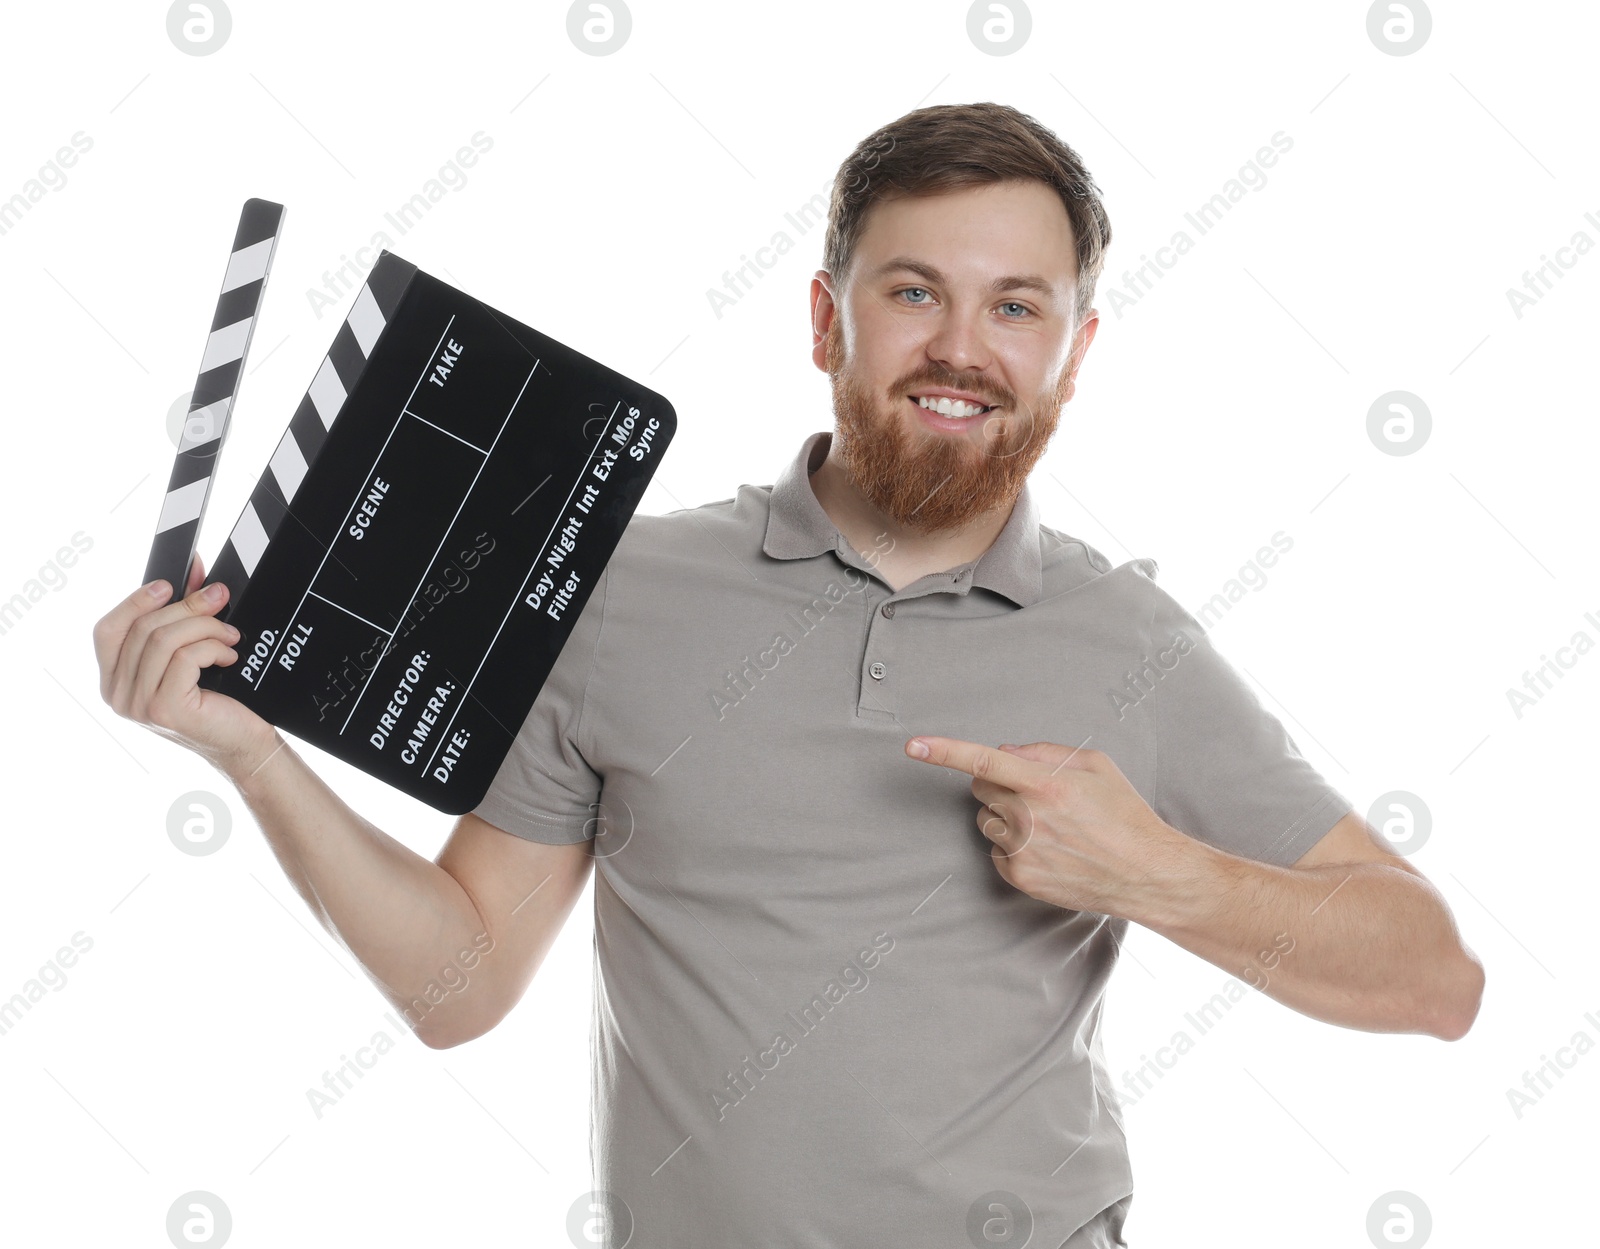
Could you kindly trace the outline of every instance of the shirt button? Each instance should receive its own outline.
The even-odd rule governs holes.
[[[892,618],[895,613],[895,605],[892,603],[884,603],[881,609],[882,615],[887,618]]]
[[[869,667],[869,672],[872,678],[876,680],[880,680],[884,677],[886,669],[884,664],[880,662],[875,662]]]

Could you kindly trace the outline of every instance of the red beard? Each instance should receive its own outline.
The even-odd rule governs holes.
[[[932,363],[894,382],[886,396],[874,397],[854,378],[848,361],[842,361],[840,318],[835,314],[825,339],[825,366],[830,376],[836,425],[833,447],[857,490],[879,510],[913,532],[934,533],[958,529],[982,515],[1012,505],[1055,430],[1072,380],[1067,368],[1053,393],[1030,404],[1019,404],[1015,396],[985,379],[965,379]],[[980,425],[980,443],[959,434],[942,435],[921,428],[908,432],[907,421],[917,419],[906,396],[922,386],[966,389],[1003,405],[995,414],[970,418]]]

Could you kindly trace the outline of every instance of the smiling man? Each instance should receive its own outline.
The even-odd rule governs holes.
[[[990,103],[919,109],[863,140],[836,177],[821,269],[810,284],[814,362],[830,376],[836,429],[810,434],[776,482],[700,508],[635,520],[478,817],[523,838],[594,846],[598,977],[594,1160],[598,1184],[623,1202],[643,1244],[894,1245],[1119,1246],[1133,1188],[1122,1119],[1098,1039],[1103,993],[1128,922],[1141,922],[1298,1010],[1348,1027],[1461,1036],[1475,1013],[1483,977],[1437,892],[1382,843],[1297,748],[1141,559],[1115,567],[1085,542],[1040,524],[1027,479],[1051,440],[1099,322],[1091,303],[1111,231],[1096,188],[1073,151],[1016,109]]]
[[[1472,1024],[1484,978],[1439,895],[1308,762],[1143,558],[1115,566],[1086,542],[1042,524],[1027,479],[1052,437],[1098,323],[1091,301],[1111,232],[1096,188],[1073,150],[1016,109],[985,103],[916,109],[863,141],[839,169],[811,301],[814,361],[832,380],[835,430],[809,433],[773,485],[741,485],[733,498],[630,522],[486,797],[431,863],[375,829],[331,792],[278,734],[228,697],[196,691],[199,668],[237,656],[195,569],[181,603],[137,592],[96,625],[104,697],[118,710],[205,754],[237,784],[291,880],[427,1045],[449,1047],[487,1033],[517,1005],[594,868],[593,1164],[567,1218],[573,1242],[654,1248],[993,1245],[1065,1249],[1120,1246],[1133,1187],[1124,1126],[1099,1037],[1104,992],[1129,923],[1143,924],[1300,1012],[1344,1027],[1459,1038]]]

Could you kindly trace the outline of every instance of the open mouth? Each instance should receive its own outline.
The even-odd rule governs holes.
[[[986,405],[940,396],[927,396],[907,395],[908,400],[925,410],[950,419],[966,419],[991,412],[1001,405],[995,404]]]

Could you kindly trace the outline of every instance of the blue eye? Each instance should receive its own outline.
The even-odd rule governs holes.
[[[914,286],[900,289],[894,293],[897,297],[901,296],[920,295],[927,298],[909,299],[905,301],[911,306],[925,306],[931,302],[931,293],[925,288],[918,286]],[[1032,314],[1032,310],[1017,301],[1008,301],[1000,307],[1020,309],[1022,315],[1006,315],[1005,319],[1021,320]]]

